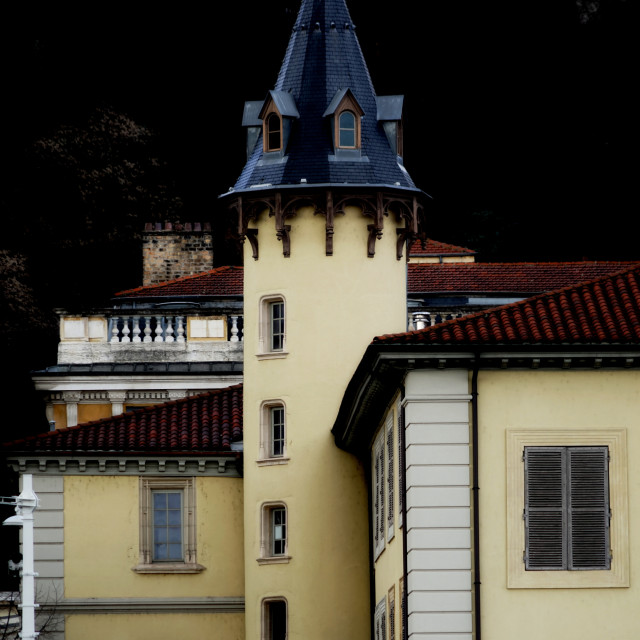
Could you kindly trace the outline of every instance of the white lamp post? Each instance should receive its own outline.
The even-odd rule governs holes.
[[[35,579],[37,575],[34,571],[34,520],[33,513],[38,506],[39,500],[32,488],[32,474],[26,474],[22,475],[23,483],[22,493],[10,502],[15,505],[16,514],[4,520],[3,524],[9,526],[21,526],[23,530],[22,546],[23,550],[22,585],[22,597],[20,606],[22,610],[22,630],[19,636],[24,639],[34,639],[39,635],[35,630],[35,608],[39,605],[35,605]]]

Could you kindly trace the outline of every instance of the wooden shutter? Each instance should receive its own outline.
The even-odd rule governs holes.
[[[567,466],[569,474],[569,494],[568,517],[570,535],[568,541],[569,569],[610,569],[609,538],[609,498],[608,475],[608,449],[604,447],[572,447],[567,450]]]
[[[403,447],[404,440],[403,433],[404,424],[403,415],[403,410],[399,401],[396,408],[397,416],[397,431],[398,453],[398,510],[398,526],[403,527],[403,511],[405,486],[404,482],[405,466],[405,459]]]
[[[525,565],[528,570],[609,569],[609,548],[608,525],[609,520],[608,489],[608,447],[525,447]]]

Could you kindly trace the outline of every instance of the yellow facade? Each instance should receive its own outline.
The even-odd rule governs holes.
[[[65,636],[66,640],[127,640],[141,640],[145,639],[162,640],[175,640],[181,638],[207,638],[207,640],[241,640],[244,636],[244,616],[240,614],[184,614],[179,616],[166,614],[104,615],[66,615],[65,626]]]
[[[545,638],[579,638],[583,640],[598,640],[604,636],[621,640],[636,639],[640,628],[640,613],[637,606],[640,561],[632,548],[628,561],[624,551],[625,537],[640,525],[640,506],[636,500],[628,499],[628,522],[616,522],[616,516],[627,499],[626,488],[632,498],[640,489],[640,470],[634,461],[640,453],[638,423],[640,412],[640,372],[627,370],[607,371],[520,371],[482,371],[479,378],[479,462],[481,497],[481,512],[482,631],[488,638],[508,640],[516,636],[521,640]],[[616,563],[628,563],[628,587],[590,587],[588,581],[602,576],[579,576],[585,583],[579,587],[509,588],[507,485],[514,461],[508,459],[507,446],[513,429],[539,437],[544,431],[588,434],[624,434],[616,442],[616,454],[610,464],[610,491],[612,503],[612,572],[618,569]],[[620,472],[620,456],[626,456],[627,468]],[[603,574],[593,571],[586,574]],[[568,572],[543,572],[559,574]]]
[[[285,258],[272,221],[264,212],[258,220],[260,260],[254,261],[246,243],[244,292],[245,310],[244,372],[247,382],[244,392],[246,615],[247,639],[260,637],[262,598],[276,596],[287,599],[289,637],[306,639],[336,637],[355,639],[370,637],[368,499],[363,468],[356,458],[336,448],[331,431],[344,390],[368,342],[375,334],[405,330],[406,264],[396,259],[396,223],[390,215],[373,259],[367,257],[367,219],[357,207],[336,218],[333,256],[325,256],[325,220],[306,207],[290,219],[291,257]],[[258,466],[261,404],[277,398],[286,405],[287,464]],[[259,565],[262,504],[276,500],[287,504],[289,562],[275,565]],[[261,297],[277,294],[286,304],[286,357],[259,358],[259,309]]]
[[[242,597],[244,590],[243,557],[242,478],[196,477],[196,517],[198,562],[206,568],[199,574],[139,574],[132,570],[139,562],[139,477],[132,476],[64,476],[64,517],[65,527],[64,550],[65,598],[78,598],[231,597]],[[84,637],[99,637],[87,633]]]
[[[110,404],[78,404],[78,424],[83,424],[87,422],[108,418],[112,416],[112,405]]]

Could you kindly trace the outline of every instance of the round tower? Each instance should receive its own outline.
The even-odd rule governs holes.
[[[246,638],[331,638],[368,639],[370,635],[370,576],[369,505],[365,472],[358,460],[335,446],[331,432],[345,388],[368,343],[378,334],[406,331],[406,242],[417,234],[423,193],[415,187],[402,163],[402,96],[376,96],[344,0],[303,0],[275,88],[261,101],[246,103],[244,115],[248,144],[248,161],[234,189],[224,196],[237,215],[238,232],[245,240],[244,269],[244,501]]]

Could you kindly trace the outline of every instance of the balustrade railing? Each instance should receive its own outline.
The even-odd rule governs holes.
[[[157,315],[133,315],[131,316],[113,316],[108,319],[108,341],[122,343],[183,343],[188,341],[187,317],[182,315],[173,316]],[[242,342],[243,316],[226,316],[227,328],[227,337],[230,342]]]
[[[450,309],[436,312],[421,311],[412,313],[409,320],[409,329],[418,330],[452,319],[463,317],[465,313],[458,309]]]

